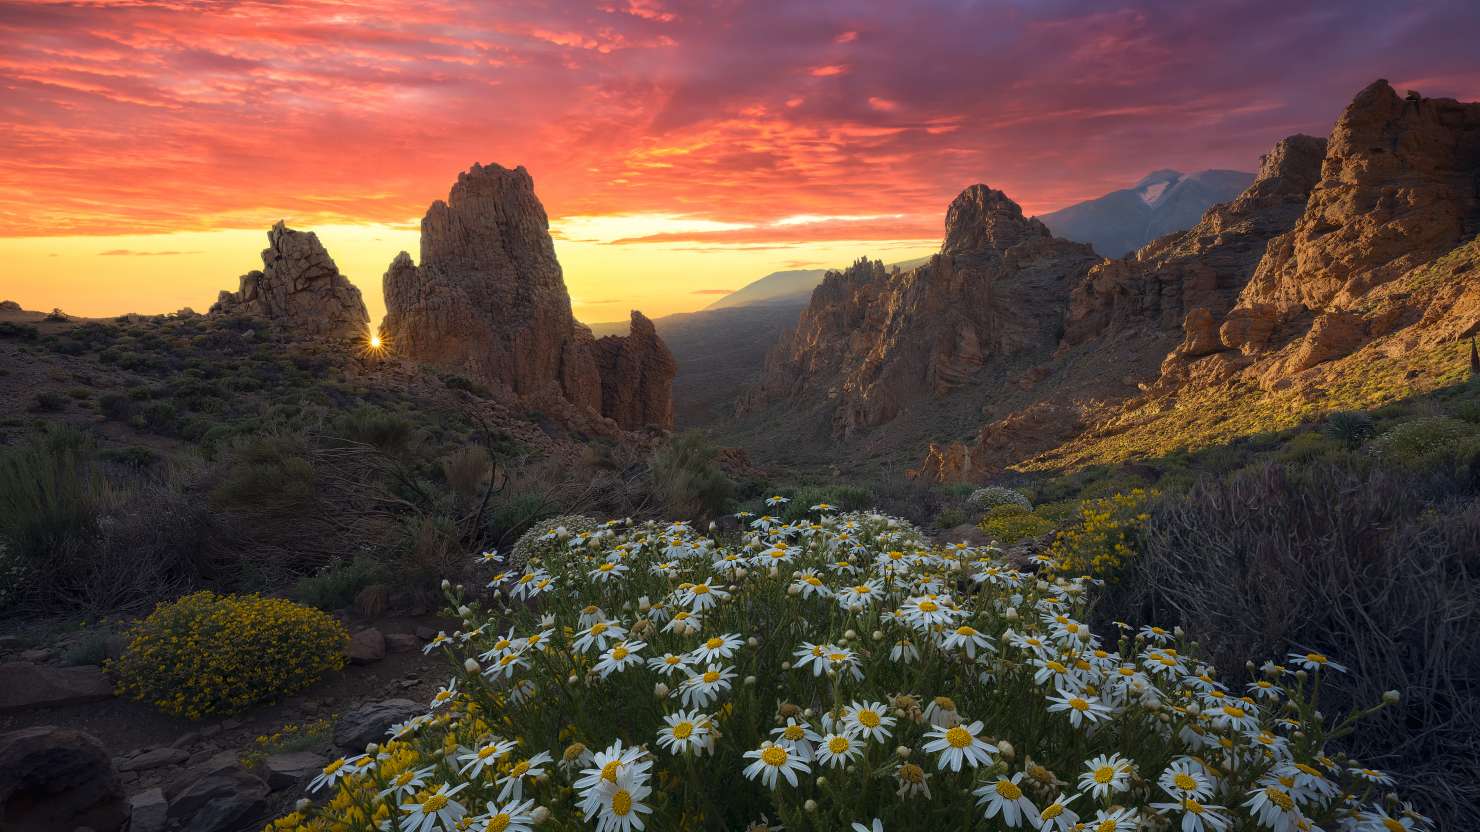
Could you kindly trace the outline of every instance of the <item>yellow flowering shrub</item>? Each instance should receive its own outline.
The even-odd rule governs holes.
[[[1040,516],[1017,503],[1003,503],[992,507],[978,523],[978,527],[1000,545],[1009,546],[1026,539],[1039,537],[1053,531],[1056,525],[1053,521]]]
[[[325,672],[344,667],[348,633],[338,621],[321,611],[282,599],[250,595],[220,595],[204,590],[161,605],[130,628],[126,652],[112,667],[119,680],[119,693],[153,704],[169,714],[197,719],[212,715],[238,712],[255,703],[299,691],[317,681]]]
[[[1149,517],[1143,510],[1147,501],[1157,495],[1156,491],[1138,488],[1109,497],[1087,500],[1081,504],[1076,522],[1056,535],[1049,551],[1051,568],[1059,574],[1082,575],[1104,578],[1114,576],[1134,554],[1134,538]]]

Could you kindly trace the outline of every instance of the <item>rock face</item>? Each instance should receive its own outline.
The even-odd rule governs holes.
[[[382,701],[363,704],[353,709],[340,718],[334,728],[334,744],[340,748],[352,752],[361,752],[368,743],[384,741],[387,730],[392,726],[425,712],[425,707],[416,702],[404,699],[391,699]]]
[[[241,276],[239,290],[235,293],[222,291],[210,314],[257,317],[282,324],[296,332],[315,337],[361,339],[369,332],[369,316],[359,291],[340,271],[314,233],[290,229],[280,220],[268,233],[269,247],[262,252],[263,268]]]
[[[422,222],[420,266],[402,251],[383,277],[387,311],[382,333],[398,354],[507,389],[522,397],[559,397],[592,414],[610,417],[624,428],[671,427],[672,360],[651,326],[642,316],[645,332],[634,331],[632,347],[598,346],[589,329],[575,320],[548,228],[548,219],[525,169],[476,165],[460,174],[446,201],[433,202]],[[621,359],[622,368],[641,370],[631,381],[641,386],[610,397],[615,410],[608,412],[603,363],[609,352]],[[632,402],[651,402],[651,407],[635,407]]]
[[[88,827],[101,832],[114,832],[122,828],[128,817],[128,806],[120,780],[102,743],[87,733],[51,726],[39,726],[0,735],[0,828],[12,832],[50,832]]]
[[[0,686],[0,713],[44,706],[51,707],[100,701],[113,698],[113,685],[103,670],[97,666],[57,667],[20,662],[0,663],[0,676],[6,683]]]
[[[677,363],[648,318],[634,310],[631,314],[629,336],[606,336],[595,342],[602,397],[601,412],[624,426],[655,425],[670,429],[673,425],[672,380],[677,372]]]
[[[913,403],[945,395],[969,382],[977,370],[996,357],[1052,348],[1057,342],[1069,289],[1097,259],[1089,246],[1054,238],[1041,222],[1024,217],[1019,206],[999,191],[975,184],[961,193],[948,208],[942,252],[925,264],[907,272],[887,271],[879,261],[860,260],[842,272],[830,272],[816,289],[795,330],[771,349],[764,377],[751,403],[803,399],[824,393],[832,404],[832,435],[845,438],[860,429],[888,422]]]

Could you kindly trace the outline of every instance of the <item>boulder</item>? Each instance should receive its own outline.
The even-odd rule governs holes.
[[[168,799],[167,822],[176,828],[199,832],[241,832],[258,828],[268,808],[267,798],[270,792],[266,783],[246,770],[232,757],[229,763],[208,764],[189,778]]]
[[[38,707],[52,707],[101,701],[114,697],[113,685],[103,670],[96,666],[58,667],[21,662],[0,663],[0,713]]]
[[[407,653],[419,651],[422,645],[422,640],[417,634],[403,633],[389,633],[384,636],[387,651],[393,653]]]
[[[280,220],[268,233],[269,247],[262,252],[263,269],[241,275],[238,292],[222,292],[209,314],[219,316],[248,316],[282,324],[296,334],[337,339],[364,339],[369,334],[369,315],[359,291],[340,271],[314,233],[290,229]]]
[[[1212,312],[1205,307],[1198,307],[1188,312],[1183,324],[1184,339],[1177,352],[1189,357],[1200,357],[1216,352],[1223,348],[1219,335],[1219,328]]]
[[[269,788],[274,792],[300,785],[322,770],[327,761],[322,755],[306,752],[286,752],[268,756],[262,764],[263,777]]]
[[[383,742],[389,728],[427,711],[426,707],[420,703],[405,699],[391,699],[360,705],[342,716],[335,726],[333,739],[336,746],[347,751],[361,752],[367,744]]]
[[[128,832],[165,832],[168,821],[168,802],[161,788],[155,787],[129,797],[130,811]]]
[[[361,665],[368,664],[379,661],[385,657],[387,645],[385,637],[378,629],[368,628],[355,633],[351,637],[347,650],[349,659],[352,664]]]
[[[38,726],[0,735],[0,828],[10,832],[51,832],[87,826],[99,832],[117,832],[128,818],[128,806],[120,779],[103,744],[90,734],[54,726]]]

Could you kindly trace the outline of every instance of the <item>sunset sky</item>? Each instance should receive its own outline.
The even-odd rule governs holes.
[[[317,232],[379,318],[381,276],[397,250],[416,252],[419,217],[473,161],[527,166],[549,213],[578,318],[620,320],[635,306],[655,316],[699,307],[771,270],[844,264],[862,254],[898,261],[936,249],[947,201],[970,182],[986,181],[1037,214],[1128,185],[1154,168],[1254,170],[1259,154],[1290,132],[1324,133],[1355,92],[1379,76],[1429,95],[1480,100],[1480,13],[1475,2],[1100,2],[1096,0],[887,2],[622,0],[278,2],[0,2],[0,298],[87,315],[202,309],[259,261],[267,228],[278,219]]]

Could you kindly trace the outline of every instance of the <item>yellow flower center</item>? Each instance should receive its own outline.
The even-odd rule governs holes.
[[[1189,812],[1198,815],[1204,814],[1204,807],[1195,800],[1191,798],[1187,798],[1184,802],[1185,809]]]
[[[347,761],[343,758],[339,758],[325,766],[322,771],[326,775],[332,775],[345,765]]]
[[[1223,706],[1222,711],[1228,716],[1234,718],[1241,718],[1245,717],[1246,713],[1243,709],[1236,706]]]
[[[1118,825],[1114,819],[1104,819],[1095,828],[1095,832],[1117,832]]]
[[[792,741],[800,740],[805,736],[805,732],[802,726],[793,724],[786,726],[782,736],[786,739]]]
[[[603,633],[608,629],[608,625],[602,622],[596,622],[591,627],[589,631],[591,635],[598,635]]]
[[[1016,801],[1022,797],[1022,791],[1016,784],[1009,780],[1005,779],[1001,779],[996,782],[994,787],[996,792],[1003,798],[1010,801]]]
[[[599,571],[605,572],[609,572],[615,568],[615,564],[608,562],[603,562],[598,568]]]
[[[631,812],[633,802],[630,793],[624,789],[619,789],[612,797],[611,809],[612,813],[618,816],[625,816]]]
[[[1328,659],[1325,655],[1317,653],[1308,653],[1305,657],[1307,661],[1317,664],[1323,664],[1327,663]]]
[[[610,782],[615,783],[617,774],[621,764],[619,760],[614,760],[604,765],[601,772],[601,779]]]
[[[911,783],[920,783],[924,781],[924,773],[921,767],[911,762],[901,766],[898,773],[899,778],[903,781]]]
[[[612,658],[617,661],[623,660],[628,656],[629,652],[625,646],[617,645],[612,649]]]
[[[511,777],[521,777],[530,770],[530,765],[528,761],[520,761],[511,769],[510,774]]]
[[[705,647],[711,650],[717,649],[722,646],[724,642],[722,638],[718,637],[712,637],[705,642]]]
[[[692,735],[694,728],[693,723],[686,721],[674,725],[671,732],[673,737],[680,740],[686,739]]]
[[[828,749],[834,754],[841,754],[847,751],[851,745],[850,741],[846,737],[840,736],[835,736],[828,741]]]
[[[1050,660],[1045,663],[1045,667],[1054,673],[1059,674],[1063,674],[1067,672],[1067,667],[1059,662],[1052,660]]]
[[[822,581],[818,578],[814,576],[807,576],[802,580],[806,583],[812,586],[818,586],[822,585]]]
[[[1410,832],[1398,821],[1391,818],[1384,818],[1382,821],[1384,828],[1392,832]]]
[[[702,595],[710,593],[710,588],[705,584],[697,584],[691,590],[692,595]]]
[[[852,589],[857,594],[867,594],[871,592],[871,588],[866,585],[857,585]]]
[[[673,666],[680,665],[682,661],[681,657],[670,655],[664,658],[666,665]]]
[[[1087,700],[1079,697],[1074,697],[1069,700],[1070,706],[1076,710],[1081,712],[1089,710],[1089,704]]]
[[[1289,812],[1293,807],[1293,800],[1287,793],[1275,787],[1271,786],[1265,789],[1265,795],[1269,802],[1275,805],[1284,811]]]
[[[763,750],[760,756],[762,762],[769,766],[778,767],[786,763],[789,755],[785,749],[779,746],[772,745]]]
[[[404,771],[394,779],[393,784],[395,787],[400,788],[404,787],[411,782],[415,775],[414,771]]]
[[[951,698],[943,696],[938,696],[933,699],[933,703],[939,708],[951,711],[955,711],[956,707],[953,700]]]
[[[1115,768],[1111,766],[1101,766],[1096,768],[1093,774],[1094,781],[1099,784],[1107,784],[1112,782],[1117,772]]]
[[[485,827],[485,832],[502,832],[510,826],[511,822],[510,816],[506,813],[499,813],[488,819],[487,823]]]
[[[1064,806],[1056,802],[1043,809],[1041,813],[1041,819],[1046,820],[1050,820],[1059,816],[1064,812]]]
[[[496,753],[498,749],[496,746],[491,745],[481,748],[477,753],[478,757],[483,760],[485,760],[491,757]]]
[[[959,726],[948,729],[944,736],[950,746],[959,749],[967,747],[971,745],[974,739],[970,732]]]
[[[719,680],[721,673],[714,671],[708,671],[703,674],[702,679],[705,683],[713,684]]]
[[[877,728],[881,723],[881,718],[876,712],[870,709],[860,709],[856,714],[856,719],[858,723],[868,728]]]
[[[918,609],[923,612],[933,612],[939,609],[938,605],[932,601],[927,600],[919,603],[918,605]]]
[[[975,636],[977,632],[975,629],[969,626],[961,626],[956,629],[956,634],[965,637]]]
[[[422,813],[428,814],[439,811],[447,806],[449,802],[449,798],[441,794],[433,794],[426,799],[421,806]]]
[[[1185,791],[1193,790],[1197,788],[1198,782],[1188,774],[1181,772],[1174,775],[1173,782],[1176,788]]]

